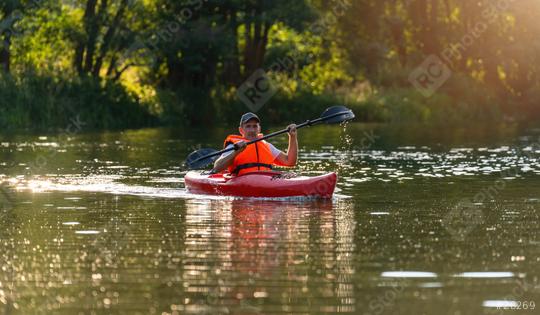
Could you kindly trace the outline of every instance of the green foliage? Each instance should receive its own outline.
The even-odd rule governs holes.
[[[214,112],[216,100],[210,96],[207,91],[191,87],[184,87],[175,91],[167,90],[161,90],[158,94],[159,101],[162,106],[162,113],[161,117],[163,122],[167,124],[184,124],[188,122],[192,124],[198,124],[211,123],[215,121],[216,117]]]
[[[13,65],[17,66],[11,72],[25,72],[28,67],[39,73],[45,75],[53,75],[57,76],[72,71],[71,66],[73,56],[72,52],[73,48],[71,44],[65,40],[69,35],[69,29],[76,25],[77,21],[67,14],[66,10],[57,5],[52,5],[44,7],[39,7],[26,15],[18,24],[17,28],[20,32],[13,41],[12,51]]]
[[[71,80],[64,80],[27,73],[19,78],[15,78],[9,75],[0,76],[0,127],[4,129],[18,129],[22,128],[41,129],[52,129],[65,128],[71,124],[73,120],[79,120],[83,122],[85,128],[115,128],[138,127],[154,124],[155,120],[133,95],[127,94],[122,86],[109,82],[101,83],[91,78],[78,78]]]
[[[11,24],[0,28],[0,71],[5,72],[0,83],[1,110],[0,125],[11,128],[37,127],[42,128],[65,125],[73,113],[84,115],[92,128],[109,128],[144,125],[156,118],[163,124],[200,124],[237,121],[237,116],[248,109],[235,95],[239,86],[258,69],[264,69],[280,90],[260,110],[268,122],[281,122],[296,117],[309,117],[334,104],[345,104],[354,108],[359,119],[370,121],[438,121],[497,120],[504,116],[527,118],[540,114],[540,64],[538,60],[540,44],[540,5],[532,0],[516,1],[502,7],[499,1],[385,0],[286,1],[250,0],[106,0],[57,1],[49,0],[10,0],[0,2],[0,19],[5,20],[19,10],[23,14]],[[444,60],[452,71],[451,78],[429,98],[424,97],[411,84],[409,76],[427,57],[434,55]],[[459,43],[461,48],[444,55]],[[478,31],[480,21],[487,26]]]
[[[501,120],[503,117],[499,104],[486,102],[485,95],[482,90],[477,90],[469,93],[467,97],[456,99],[442,92],[438,92],[428,98],[424,97],[421,93],[416,90],[408,88],[386,88],[378,91],[359,104],[352,107],[356,114],[361,120],[370,121],[401,123],[419,122],[441,124],[457,124],[483,120],[488,121],[494,121]]]
[[[278,24],[271,33],[267,56],[264,67],[272,76],[281,89],[291,97],[299,91],[309,91],[314,94],[319,95],[352,81],[351,77],[346,70],[348,65],[343,51],[335,42],[329,41],[319,35],[312,34],[309,29],[302,33],[298,33],[282,24]]]
[[[354,102],[347,101],[343,96],[329,93],[315,94],[308,90],[299,89],[298,92],[291,95],[280,90],[256,113],[264,119],[265,125],[282,125],[287,122],[300,122],[306,119],[316,118],[327,108],[334,105],[339,105],[346,104],[348,107],[354,105]],[[215,116],[214,121],[218,123],[227,124],[237,121],[240,116],[251,109],[241,102],[235,97],[234,90],[225,91],[221,90],[219,94],[224,96],[214,101]]]

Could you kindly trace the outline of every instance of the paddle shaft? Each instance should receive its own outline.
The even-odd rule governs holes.
[[[306,126],[311,126],[319,123],[334,117],[336,117],[344,114],[348,112],[340,112],[328,116],[319,118],[312,120],[308,120],[296,126],[296,130]],[[264,136],[250,141],[245,144],[248,145],[264,140],[265,140],[284,133],[286,133],[290,130],[287,128],[282,130],[271,133]],[[199,158],[192,162],[193,163],[215,156],[223,154],[223,153],[235,150],[237,148],[233,147],[227,148],[204,156]]]

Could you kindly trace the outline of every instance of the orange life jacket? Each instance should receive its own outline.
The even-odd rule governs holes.
[[[244,151],[237,155],[234,160],[232,165],[228,169],[229,173],[238,175],[261,170],[271,170],[275,159],[267,142],[263,140],[247,146]],[[234,144],[242,140],[246,142],[251,141],[239,135],[228,135],[224,142],[224,148],[230,144]],[[262,133],[257,136],[262,138]]]

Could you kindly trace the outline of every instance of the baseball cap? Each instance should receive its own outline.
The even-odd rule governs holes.
[[[248,121],[252,119],[256,119],[260,124],[260,120],[259,117],[255,114],[251,112],[249,112],[244,114],[243,114],[240,121],[240,126],[241,126]]]

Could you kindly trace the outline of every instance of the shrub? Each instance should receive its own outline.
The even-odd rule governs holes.
[[[108,82],[101,82],[92,78],[78,78],[70,80],[60,79],[28,73],[19,77],[4,74],[0,76],[0,127],[7,129],[50,129],[63,128],[70,124],[70,120],[77,118],[85,124],[85,128],[112,128],[140,127],[154,124],[156,120],[138,100],[134,95],[130,94],[119,84]]]

